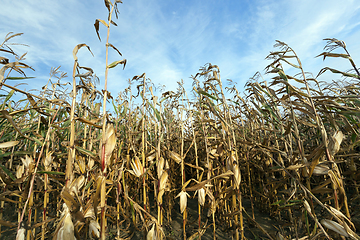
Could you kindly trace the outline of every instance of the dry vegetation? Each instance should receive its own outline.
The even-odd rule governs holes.
[[[95,88],[96,78],[91,68],[81,66],[76,56],[78,49],[89,46],[82,44],[75,46],[72,90],[70,95],[64,88],[66,74],[54,68],[48,83],[37,96],[10,85],[12,79],[27,79],[25,73],[30,67],[12,49],[13,38],[22,34],[8,34],[0,47],[1,58],[0,85],[1,90],[0,143],[1,212],[0,216],[1,238],[16,239],[140,239],[202,239],[216,238],[218,231],[227,232],[230,239],[250,239],[360,239],[356,233],[359,228],[359,157],[360,75],[343,42],[336,39],[326,39],[325,52],[318,56],[349,59],[353,71],[344,72],[330,68],[321,69],[319,75],[328,70],[343,80],[330,83],[320,83],[303,69],[299,58],[289,46],[278,40],[275,46],[278,50],[269,54],[269,65],[266,69],[269,82],[260,80],[260,73],[247,82],[245,92],[240,95],[235,86],[223,87],[219,67],[207,63],[193,78],[192,98],[189,98],[181,81],[176,92],[166,91],[159,97],[144,73],[129,80],[129,86],[115,98],[107,91],[107,72],[120,63],[125,67],[126,59],[108,64],[108,49],[121,54],[109,41],[110,25],[116,25],[111,19],[117,12],[118,1],[104,0],[109,12],[108,21],[96,20],[95,27],[98,33],[99,25],[107,27],[105,88],[100,91]],[[274,221],[277,232],[271,232],[264,229],[253,213],[256,208],[268,213]],[[182,231],[176,235],[171,227],[172,217],[180,211],[182,218]],[[195,221],[189,221],[189,198],[197,199]],[[283,65],[291,66],[300,73],[291,77],[284,72]],[[250,226],[260,229],[263,234],[246,235]],[[19,101],[13,101],[14,93],[20,93],[27,97]],[[251,208],[243,208],[243,199],[250,199]],[[106,112],[107,104],[112,104],[113,112]],[[14,72],[20,73],[24,77],[12,77]],[[344,53],[334,53],[335,49]]]

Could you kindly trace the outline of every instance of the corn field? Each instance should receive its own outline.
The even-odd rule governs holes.
[[[328,67],[321,69],[316,77],[306,72],[294,50],[284,42],[276,41],[275,50],[267,56],[269,62],[264,76],[257,72],[246,84],[244,92],[239,92],[233,82],[222,83],[219,66],[207,63],[192,78],[192,90],[185,89],[183,81],[179,81],[177,91],[158,92],[144,73],[128,79],[129,87],[116,94],[107,90],[108,72],[126,65],[126,59],[108,63],[108,53],[121,55],[120,51],[109,42],[110,26],[116,27],[119,0],[105,0],[108,16],[107,21],[96,19],[94,25],[98,38],[100,27],[107,29],[105,49],[106,56],[105,86],[96,86],[98,81],[92,68],[81,65],[76,53],[87,50],[92,54],[90,46],[83,44],[75,45],[71,90],[66,90],[66,74],[58,67],[51,70],[49,81],[37,95],[22,90],[11,84],[11,80],[35,81],[27,76],[32,69],[26,62],[25,56],[15,52],[12,45],[22,34],[8,33],[0,46],[0,175],[2,190],[0,194],[0,239],[52,239],[56,240],[95,239],[289,239],[359,239],[360,217],[359,173],[360,141],[360,73],[344,42],[333,38],[325,39],[324,53],[317,55],[325,60],[332,57],[348,59],[351,72]],[[256,210],[271,217],[274,230],[268,230],[262,224]],[[319,82],[318,77],[329,71],[340,81]],[[298,74],[288,75],[283,68],[290,68]],[[180,222],[178,229],[174,229],[174,221]],[[15,100],[15,94],[23,96],[21,100]]]

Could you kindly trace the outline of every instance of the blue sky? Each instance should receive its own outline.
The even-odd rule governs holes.
[[[191,88],[191,75],[195,75],[200,67],[209,62],[220,67],[222,80],[231,79],[237,83],[238,89],[242,90],[246,81],[258,71],[262,72],[269,62],[264,59],[273,48],[274,40],[280,40],[290,45],[302,60],[305,70],[316,75],[322,67],[329,66],[343,70],[350,70],[350,65],[343,59],[330,59],[323,62],[321,58],[313,58],[322,52],[325,45],[323,38],[337,38],[345,41],[355,62],[360,61],[360,0],[279,0],[275,1],[267,0],[183,0],[123,0],[123,4],[119,4],[120,18],[115,20],[117,27],[111,26],[110,41],[124,56],[120,57],[115,51],[110,51],[110,62],[126,58],[128,62],[124,71],[121,66],[110,70],[108,86],[114,97],[128,86],[128,79],[144,73],[156,84],[166,85],[166,90],[176,90],[178,80],[184,79],[187,90]],[[50,0],[45,1],[31,0],[2,0],[0,15],[0,41],[9,32],[23,32],[23,36],[13,39],[13,42],[25,43],[31,47],[13,47],[20,54],[28,52],[26,62],[34,68],[35,72],[27,71],[28,75],[38,77],[27,82],[28,86],[22,85],[24,89],[40,89],[47,81],[51,67],[61,66],[62,71],[67,72],[69,77],[63,81],[71,81],[73,61],[72,50],[77,44],[84,43],[89,45],[95,57],[83,48],[78,53],[80,66],[92,67],[101,80],[99,90],[103,87],[105,67],[105,54],[106,28],[100,25],[101,42],[99,42],[93,25],[96,18],[107,20],[107,10],[102,0],[88,0],[84,1],[64,0],[60,1]],[[323,80],[337,79],[335,75],[324,75]]]

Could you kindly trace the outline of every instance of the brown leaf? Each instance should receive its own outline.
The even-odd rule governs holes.
[[[100,22],[105,26],[108,28],[109,27],[105,21],[100,19],[96,19],[95,24],[94,22],[94,26],[96,30],[97,35],[100,41],[101,41],[101,39],[99,33],[99,22]],[[105,1],[106,3],[106,0]]]
[[[111,47],[118,52],[120,56],[122,56],[121,52],[113,45],[110,43],[107,45]]]
[[[17,227],[17,223],[13,223],[8,221],[5,221],[0,219],[0,225],[8,227]]]
[[[105,5],[110,13],[111,9],[110,11],[110,5],[112,5],[110,0],[104,0],[105,4]]]
[[[83,47],[85,47],[83,46],[87,47],[91,54],[94,56],[92,52],[91,51],[89,46],[83,43],[84,44],[78,44],[73,50],[73,56],[75,61],[76,61],[78,60],[77,55],[78,50]]]
[[[9,41],[10,39],[16,37],[16,36],[20,36],[24,33],[18,33],[11,35],[10,34],[13,32],[9,32],[6,37],[4,41],[5,42]],[[9,34],[10,36],[8,37]]]

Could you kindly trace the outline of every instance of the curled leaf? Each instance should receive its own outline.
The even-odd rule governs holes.
[[[113,68],[117,66],[119,64],[123,64],[124,65],[123,68],[124,69],[126,65],[126,59],[122,59],[124,60],[115,61],[111,63],[111,64],[106,67],[109,68]]]
[[[78,44],[73,50],[73,57],[76,62],[78,60],[77,55],[79,49],[83,47],[87,47],[91,54],[93,55],[93,53],[91,51],[89,46],[83,43],[84,44]]]
[[[101,39],[99,33],[99,24],[100,22],[105,26],[108,28],[109,27],[107,23],[103,20],[99,19],[96,19],[94,25],[97,35],[100,41],[101,41]]]
[[[322,219],[324,220],[321,220],[321,224],[327,228],[330,229],[335,232],[343,236],[348,237],[349,237],[348,233],[346,231],[343,226],[342,226],[338,223],[331,220],[326,219]]]

